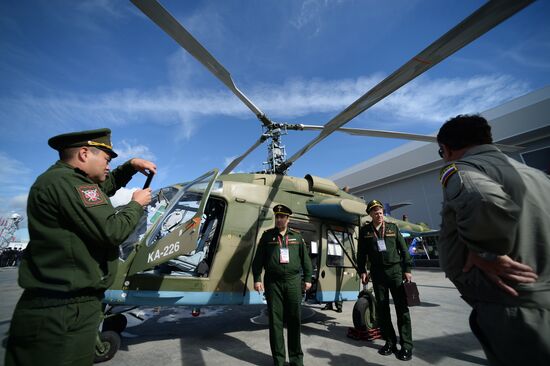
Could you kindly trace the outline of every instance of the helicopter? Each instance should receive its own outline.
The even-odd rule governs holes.
[[[286,175],[293,163],[333,132],[342,132],[347,134],[435,142],[435,137],[415,134],[343,127],[346,123],[410,81],[530,4],[531,0],[515,1],[490,1],[484,5],[362,96],[323,126],[285,123],[273,121],[255,105],[234,83],[229,72],[156,0],[131,0],[133,4],[200,62],[250,109],[261,123],[262,133],[256,142],[221,171],[214,169],[191,181],[172,185],[156,190],[136,229],[121,246],[115,283],[105,292],[105,318],[96,345],[96,362],[110,360],[120,345],[120,334],[124,329],[127,321],[123,313],[140,306],[192,306],[194,315],[200,315],[200,306],[265,304],[263,296],[254,290],[251,265],[259,238],[264,231],[274,226],[273,206],[283,203],[293,211],[289,226],[300,231],[306,242],[314,270],[312,287],[305,295],[305,302],[321,303],[336,301],[356,300],[360,282],[355,258],[359,227],[367,220],[365,201],[346,192],[330,180],[309,174],[302,178]],[[265,171],[252,173],[232,173],[242,160],[268,140],[268,157]],[[288,131],[321,131],[315,138],[287,159],[282,138]],[[396,222],[401,230],[413,236],[434,231],[427,227],[387,217],[388,221]]]

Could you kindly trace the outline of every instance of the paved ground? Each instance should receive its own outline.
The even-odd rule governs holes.
[[[380,356],[376,351],[384,343],[379,340],[372,342],[352,340],[346,336],[347,328],[351,326],[353,302],[345,302],[342,314],[331,311],[320,311],[320,306],[311,306],[313,316],[304,322],[302,330],[302,341],[305,365],[326,365],[367,366],[390,365],[440,365],[451,366],[474,365],[487,365],[483,352],[468,327],[469,308],[459,297],[457,291],[439,270],[420,268],[412,273],[419,287],[422,302],[421,306],[411,308],[413,324],[413,334],[415,347],[413,360],[407,363],[398,360],[393,356]],[[160,309],[150,308],[141,309],[139,314],[147,320],[141,322],[130,316],[128,329],[123,333],[123,345],[112,360],[102,365],[107,366],[147,366],[156,364],[165,366],[186,365],[271,365],[267,325],[253,324],[250,319],[255,317],[262,311],[262,306],[203,307],[201,317],[191,318],[191,308],[184,307]],[[21,292],[16,283],[17,270],[13,268],[0,268],[0,291],[2,298],[0,305],[0,330],[4,342],[14,306]],[[0,365],[3,365],[5,349],[3,345],[0,351]]]

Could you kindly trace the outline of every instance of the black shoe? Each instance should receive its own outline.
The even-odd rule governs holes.
[[[342,308],[336,308],[335,312],[336,311],[338,313],[342,313]]]
[[[386,343],[383,347],[378,350],[378,353],[385,356],[390,355],[393,353],[397,353],[397,347],[394,345],[390,343],[386,342]]]
[[[412,356],[412,350],[410,350],[402,348],[397,355],[398,360],[407,361],[411,360]]]
[[[333,310],[332,303],[328,303],[322,308],[321,309],[322,311],[329,310]]]

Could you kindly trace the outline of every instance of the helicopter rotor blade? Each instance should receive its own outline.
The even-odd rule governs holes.
[[[265,114],[246,97],[237,87],[233,81],[230,74],[194,37],[159,3],[155,0],[131,0],[133,4],[137,7],[180,45],[205,67],[228,88],[251,110],[262,123],[266,127],[270,126],[272,123]]]
[[[282,164],[281,169],[286,170],[298,159],[333,132],[390,94],[479,37],[524,8],[535,0],[491,0],[414,57],[389,76],[366,93],[324,125],[323,130],[311,141]]]
[[[241,161],[260,145],[265,141],[267,137],[264,135],[262,135],[247,151],[240,156],[236,158],[223,170],[221,174],[229,174],[235,167],[239,165]]]
[[[342,127],[335,130],[335,132],[341,132],[353,135],[359,136],[378,137],[389,138],[402,139],[434,143],[437,143],[437,136],[416,134],[379,130],[351,128],[346,128]],[[502,144],[493,144],[501,150],[507,152],[517,152],[524,148],[523,146]],[[308,125],[300,125],[303,130],[322,130],[324,126]]]
[[[364,136],[377,137],[390,138],[411,140],[429,142],[437,142],[437,141],[435,136],[416,134],[399,132],[379,130],[366,129],[350,128],[341,127],[334,130],[337,132],[341,132],[346,133],[351,135]],[[303,125],[303,130],[323,130],[324,126],[307,125]]]

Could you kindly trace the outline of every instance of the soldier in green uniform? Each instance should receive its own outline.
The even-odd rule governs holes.
[[[281,366],[286,362],[283,328],[283,323],[287,323],[288,337],[288,349],[290,365],[296,366],[303,365],[303,354],[300,341],[302,285],[301,270],[303,273],[305,284],[303,288],[306,292],[311,286],[312,266],[306,245],[300,233],[288,227],[289,217],[293,212],[287,207],[279,204],[274,207],[275,221],[275,228],[265,231],[260,239],[253,262],[252,268],[254,280],[254,289],[259,292],[264,291],[264,286],[261,281],[262,268],[265,270],[264,278],[265,290],[269,316],[269,331],[270,343],[274,365]]]
[[[373,220],[361,227],[359,236],[357,261],[362,283],[367,284],[371,276],[377,304],[377,320],[386,344],[378,352],[382,355],[396,354],[398,359],[406,361],[411,359],[413,346],[412,339],[411,319],[403,286],[403,281],[412,281],[411,271],[412,263],[406,244],[396,224],[384,222],[384,213],[383,206],[378,200],[371,200],[367,206],[367,212]],[[389,301],[389,291],[394,301],[398,324],[401,348],[398,353],[396,335],[391,320]],[[370,273],[365,269],[368,263]]]
[[[120,188],[125,186],[137,171],[155,173],[156,165],[143,159],[132,159],[113,171],[109,171],[109,161],[118,155],[112,149],[109,129],[94,130],[70,133],[52,137],[48,142],[51,147],[59,151],[60,160],[38,177],[30,190],[27,207],[30,242],[24,253],[19,270],[19,284],[24,290],[13,314],[6,351],[6,366],[56,365],[92,365],[96,338],[101,314],[101,302],[105,289],[111,285],[114,279],[118,260],[118,247],[135,228],[143,212],[143,207],[151,201],[151,189],[135,191],[128,205],[113,208],[108,198]]]
[[[473,308],[470,318],[471,329],[480,342],[491,365],[548,365],[550,358],[550,178],[543,172],[520,163],[508,157],[492,144],[491,127],[483,117],[478,115],[460,115],[444,123],[437,136],[441,157],[448,162],[455,162],[442,169],[440,177],[444,197],[439,245],[440,264],[447,276],[455,285],[466,302]]]

